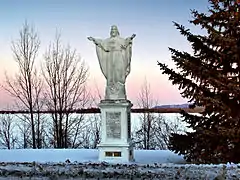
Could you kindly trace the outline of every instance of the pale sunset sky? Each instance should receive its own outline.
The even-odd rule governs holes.
[[[104,94],[105,80],[101,72],[93,43],[87,40],[88,36],[99,38],[105,38],[109,37],[110,25],[117,25],[122,37],[130,36],[134,33],[136,37],[133,44],[133,50],[131,66],[131,72],[127,79],[126,86],[128,99],[135,104],[138,94],[146,78],[151,87],[152,96],[158,100],[159,104],[174,104],[185,103],[188,101],[182,98],[178,89],[169,82],[167,76],[163,75],[158,66],[157,61],[163,62],[169,65],[173,66],[170,53],[167,47],[172,47],[181,50],[192,51],[188,43],[173,26],[172,21],[175,21],[185,26],[198,33],[202,31],[188,23],[191,18],[190,9],[196,9],[202,12],[206,12],[208,4],[207,0],[0,0],[0,21],[1,25],[0,32],[0,84],[4,79],[5,70],[10,76],[17,72],[16,65],[11,50],[11,41],[16,40],[19,36],[19,32],[25,20],[34,25],[39,34],[41,42],[41,46],[38,58],[39,65],[44,53],[50,42],[54,40],[56,30],[60,31],[62,36],[62,41],[65,45],[69,44],[76,49],[88,66],[90,75],[88,85],[93,90],[97,85],[101,93]],[[11,98],[2,90],[0,90],[0,109],[7,106],[12,103]]]

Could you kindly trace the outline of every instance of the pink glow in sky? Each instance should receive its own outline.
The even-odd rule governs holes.
[[[40,64],[42,56],[50,41],[53,41],[55,35],[56,29],[61,31],[63,44],[69,44],[77,50],[89,67],[90,71],[90,75],[88,83],[92,90],[97,84],[102,94],[104,91],[105,81],[99,67],[94,45],[86,39],[89,35],[98,38],[108,38],[110,26],[114,24],[118,26],[122,37],[131,36],[133,33],[137,35],[134,41],[131,67],[131,71],[126,84],[128,98],[135,104],[142,85],[146,78],[150,85],[153,97],[159,101],[159,104],[165,104],[186,103],[187,99],[182,99],[177,88],[171,85],[166,76],[163,76],[157,65],[157,61],[163,62],[172,66],[171,55],[168,49],[169,46],[181,50],[190,51],[189,44],[172,25],[172,21],[176,21],[189,27],[196,31],[198,30],[189,25],[188,21],[191,17],[190,13],[190,9],[206,10],[207,6],[207,0],[196,1],[190,0],[183,0],[161,1],[153,0],[149,1],[141,0],[134,0],[130,1],[126,0],[118,1],[106,0],[76,1],[72,0],[66,1],[60,0],[46,1],[48,0],[36,1],[20,1],[15,0],[1,2],[0,11],[0,20],[1,24],[0,33],[0,82],[3,82],[5,69],[10,74],[16,73],[17,69],[11,53],[11,41],[16,40],[19,36],[19,30],[26,19],[34,25],[38,32],[41,40],[41,46],[38,59]],[[0,89],[0,110],[13,100]]]

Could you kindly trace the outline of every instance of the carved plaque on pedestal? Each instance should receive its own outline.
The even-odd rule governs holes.
[[[121,112],[106,112],[106,130],[107,138],[110,138],[121,139]]]

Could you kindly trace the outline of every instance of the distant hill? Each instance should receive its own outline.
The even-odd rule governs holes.
[[[190,105],[192,104],[186,103],[184,104],[170,105],[161,105],[153,107],[154,108],[189,108],[189,104]]]

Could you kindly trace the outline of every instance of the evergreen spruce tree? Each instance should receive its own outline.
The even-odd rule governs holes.
[[[182,112],[184,119],[194,131],[184,135],[172,134],[171,141],[169,148],[174,151],[184,155],[188,161],[203,163],[213,163],[240,162],[240,89],[239,85],[240,69],[240,17],[239,13],[240,5],[240,0],[209,0],[209,12],[205,13],[201,13],[192,9],[193,19],[189,22],[195,25],[199,25],[203,29],[207,30],[207,35],[196,35],[191,33],[190,30],[179,24],[174,22],[175,27],[179,30],[181,34],[187,38],[193,49],[193,53],[181,52],[173,48],[169,48],[178,71],[171,69],[166,65],[158,62],[158,64],[163,73],[168,75],[173,84],[178,86],[181,91],[181,95],[186,98],[196,106],[205,106],[204,112],[199,116]]]

